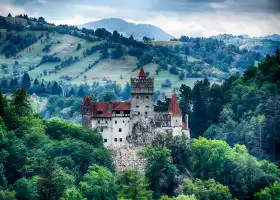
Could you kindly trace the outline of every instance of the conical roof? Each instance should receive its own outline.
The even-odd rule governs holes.
[[[138,76],[139,77],[146,77],[146,74],[143,68],[141,68],[139,73]]]
[[[169,106],[168,112],[174,117],[181,117],[182,115],[182,114],[179,104],[177,100],[176,94],[173,94],[170,101]]]

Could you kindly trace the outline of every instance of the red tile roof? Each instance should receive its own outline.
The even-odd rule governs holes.
[[[119,103],[116,108],[113,109],[116,110],[123,111],[126,110],[126,111],[130,110],[131,106],[131,102],[119,102]]]
[[[113,111],[130,111],[131,106],[131,102],[129,101],[125,102],[93,102],[93,117],[112,117]],[[102,111],[102,114],[98,114],[100,113],[97,111]],[[111,110],[110,108],[111,106]]]
[[[138,76],[139,77],[146,77],[146,74],[143,68],[141,68],[139,73]]]
[[[171,113],[172,116],[175,117],[181,117],[182,115],[181,108],[180,110],[179,104],[177,100],[176,94],[173,94],[170,101],[169,106],[168,112]]]

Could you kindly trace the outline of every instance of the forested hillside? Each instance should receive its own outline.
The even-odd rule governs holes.
[[[100,28],[95,30],[79,29],[73,26],[61,25],[57,26],[47,23],[43,17],[38,18],[32,18],[25,15],[19,15],[15,17],[0,17],[0,46],[1,78],[9,81],[13,78],[19,78],[27,71],[33,82],[37,78],[40,83],[48,84],[49,81],[59,81],[65,84],[91,85],[95,82],[102,83],[110,81],[115,82],[123,87],[129,80],[130,77],[136,76],[139,68],[143,67],[149,76],[155,77],[155,88],[170,95],[174,87],[178,88],[183,84],[192,86],[194,82],[202,78],[207,77],[213,82],[221,81],[236,73],[241,73],[249,66],[255,65],[265,57],[259,53],[253,51],[249,51],[244,47],[241,51],[236,45],[227,45],[221,40],[210,38],[191,38],[183,36],[178,41],[160,42],[154,42],[148,37],[143,37],[143,41],[137,41],[132,37],[126,38],[116,31],[111,33],[104,29]]]
[[[277,48],[275,55],[269,57],[257,67],[248,68],[243,75],[230,78],[221,85],[211,85],[207,79],[197,82],[192,89],[184,84],[180,89],[180,102],[183,113],[189,113],[192,140],[188,139],[183,136],[172,137],[168,134],[159,134],[151,144],[138,153],[147,159],[145,175],[129,169],[120,174],[116,174],[113,162],[113,155],[103,146],[101,137],[97,130],[89,131],[77,126],[57,120],[45,121],[32,111],[29,94],[23,89],[16,89],[12,96],[0,94],[0,199],[6,200],[23,199],[55,199],[69,200],[78,199],[98,200],[131,199],[190,200],[221,199],[225,200],[240,199],[256,199],[263,200],[278,199],[280,190],[279,149],[279,125],[280,53]],[[167,106],[168,98],[165,103],[160,101],[156,109],[160,110]]]

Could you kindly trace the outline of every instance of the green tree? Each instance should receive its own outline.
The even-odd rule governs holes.
[[[28,73],[24,73],[23,78],[22,76],[21,86],[23,89],[28,90],[29,89],[31,85],[31,81],[30,77]]]
[[[168,149],[164,147],[159,147],[149,146],[140,152],[139,154],[147,159],[146,167],[145,172],[148,179],[151,184],[150,187],[154,192],[154,197],[158,198],[159,197],[163,194],[171,195],[173,192],[173,190],[176,186],[174,178],[177,173],[177,170],[175,166],[172,162],[170,158],[171,158],[171,151]]]
[[[152,191],[146,189],[149,185],[143,176],[139,174],[136,170],[125,169],[123,173],[118,177],[117,182],[119,186],[118,198],[122,198],[134,200],[152,200]]]
[[[37,176],[33,176],[33,177],[28,179],[26,178],[22,178],[17,180],[15,184],[16,197],[19,199],[26,200],[35,200],[38,198],[37,189],[37,183],[39,179],[39,177]]]
[[[5,104],[4,101],[5,101],[2,91],[2,89],[0,89],[0,117],[2,117],[3,119],[4,115]]]
[[[76,51],[77,49],[77,51],[81,49],[81,44],[79,42],[77,45]]]
[[[19,116],[23,116],[28,115],[30,114],[32,110],[30,102],[30,97],[26,90],[21,88],[19,88],[13,93],[11,102],[11,106],[14,106],[16,113],[14,113],[18,115]]]
[[[5,176],[5,169],[3,164],[1,162],[0,165],[0,189],[2,185],[2,187],[8,186],[7,185],[7,180]],[[1,152],[0,150],[0,154],[1,156]],[[1,140],[1,135],[0,138]]]
[[[115,199],[116,193],[116,187],[115,178],[113,174],[105,168],[94,164],[90,166],[87,172],[84,176],[82,181],[80,183],[81,191],[84,197],[85,197],[89,200],[110,200]]]
[[[280,183],[278,181],[274,182],[270,187],[267,187],[263,189],[261,189],[261,191],[255,194],[255,197],[260,200],[279,200],[280,198]]]
[[[230,192],[228,187],[215,182],[215,180],[214,179],[210,179],[206,181],[203,181],[199,179],[197,179],[193,181],[189,179],[185,179],[184,181],[183,188],[183,193],[187,195],[195,195],[195,197],[199,200],[206,200],[204,199],[211,200],[232,200],[232,196]]]
[[[75,188],[69,188],[67,189],[66,189],[64,194],[60,200],[87,200],[85,197],[84,199],[80,191]]]
[[[49,161],[45,167],[38,182],[37,187],[39,198],[39,199],[44,200],[56,200],[61,198],[63,194],[65,189],[69,187],[74,186],[74,182],[75,180],[73,176],[68,174],[63,169],[56,165],[51,161]]]
[[[0,189],[0,200],[16,200],[16,195],[15,191],[3,190]]]

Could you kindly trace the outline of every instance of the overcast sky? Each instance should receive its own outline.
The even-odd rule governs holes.
[[[280,0],[79,0],[0,0],[0,15],[6,16],[9,12],[13,15],[26,13],[30,16],[37,17],[42,16],[48,21],[57,24],[65,24],[78,25],[104,18],[110,18],[114,17],[123,19],[130,22],[151,24],[159,27],[176,37],[183,35],[194,36],[210,36],[225,33],[237,35],[242,34],[247,34],[251,36],[259,36],[270,35],[276,33],[280,34]]]

